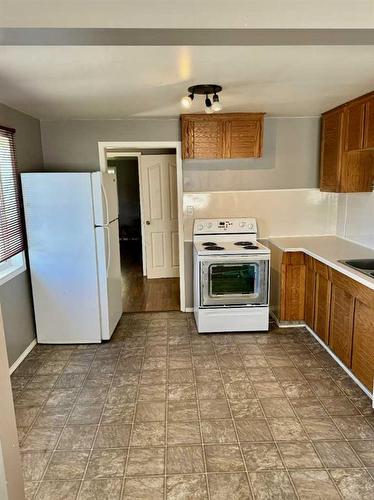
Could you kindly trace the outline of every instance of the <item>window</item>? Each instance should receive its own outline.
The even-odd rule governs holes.
[[[16,165],[14,142],[14,136],[15,130],[0,126],[0,284],[14,276],[25,269],[24,251],[24,242],[20,204],[19,186]]]

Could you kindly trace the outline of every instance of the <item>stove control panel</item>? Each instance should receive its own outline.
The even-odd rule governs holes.
[[[257,228],[256,219],[252,218],[236,218],[226,219],[196,219],[194,222],[194,227],[193,234],[223,234],[225,233],[230,234],[257,234]]]

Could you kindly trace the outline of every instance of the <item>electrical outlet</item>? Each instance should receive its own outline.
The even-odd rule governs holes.
[[[190,205],[186,207],[186,212],[187,216],[193,216],[194,212],[194,210],[193,206]]]

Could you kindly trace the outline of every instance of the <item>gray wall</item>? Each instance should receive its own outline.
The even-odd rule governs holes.
[[[98,146],[98,141],[174,141],[179,140],[179,119],[160,119],[112,120],[83,120],[61,121],[42,121],[41,123],[44,164],[46,170],[93,171],[99,169]]]
[[[10,366],[15,361],[35,337],[35,330],[33,314],[29,272],[27,271],[0,286],[0,302],[3,312],[3,317],[8,357]],[[18,167],[21,172],[39,170],[43,169],[43,161],[39,120],[1,104],[0,105],[0,124],[16,129],[15,143]]]
[[[319,154],[319,135],[320,121],[319,117],[308,117],[306,118],[265,118],[263,156],[259,159],[231,160],[194,160],[184,161],[184,190],[188,192],[205,191],[225,191],[271,189],[314,188],[319,186],[318,174]]]

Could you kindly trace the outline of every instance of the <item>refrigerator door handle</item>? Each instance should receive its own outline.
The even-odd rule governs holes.
[[[110,230],[109,226],[104,226],[104,231],[106,235],[108,251],[108,253],[106,261],[106,275],[108,279],[109,277],[109,272],[111,261],[111,251],[110,234]]]
[[[109,224],[109,208],[107,194],[104,187],[103,183],[101,181],[100,186],[101,184],[101,189],[102,191],[105,204],[105,214],[103,222],[104,226],[105,225]]]

